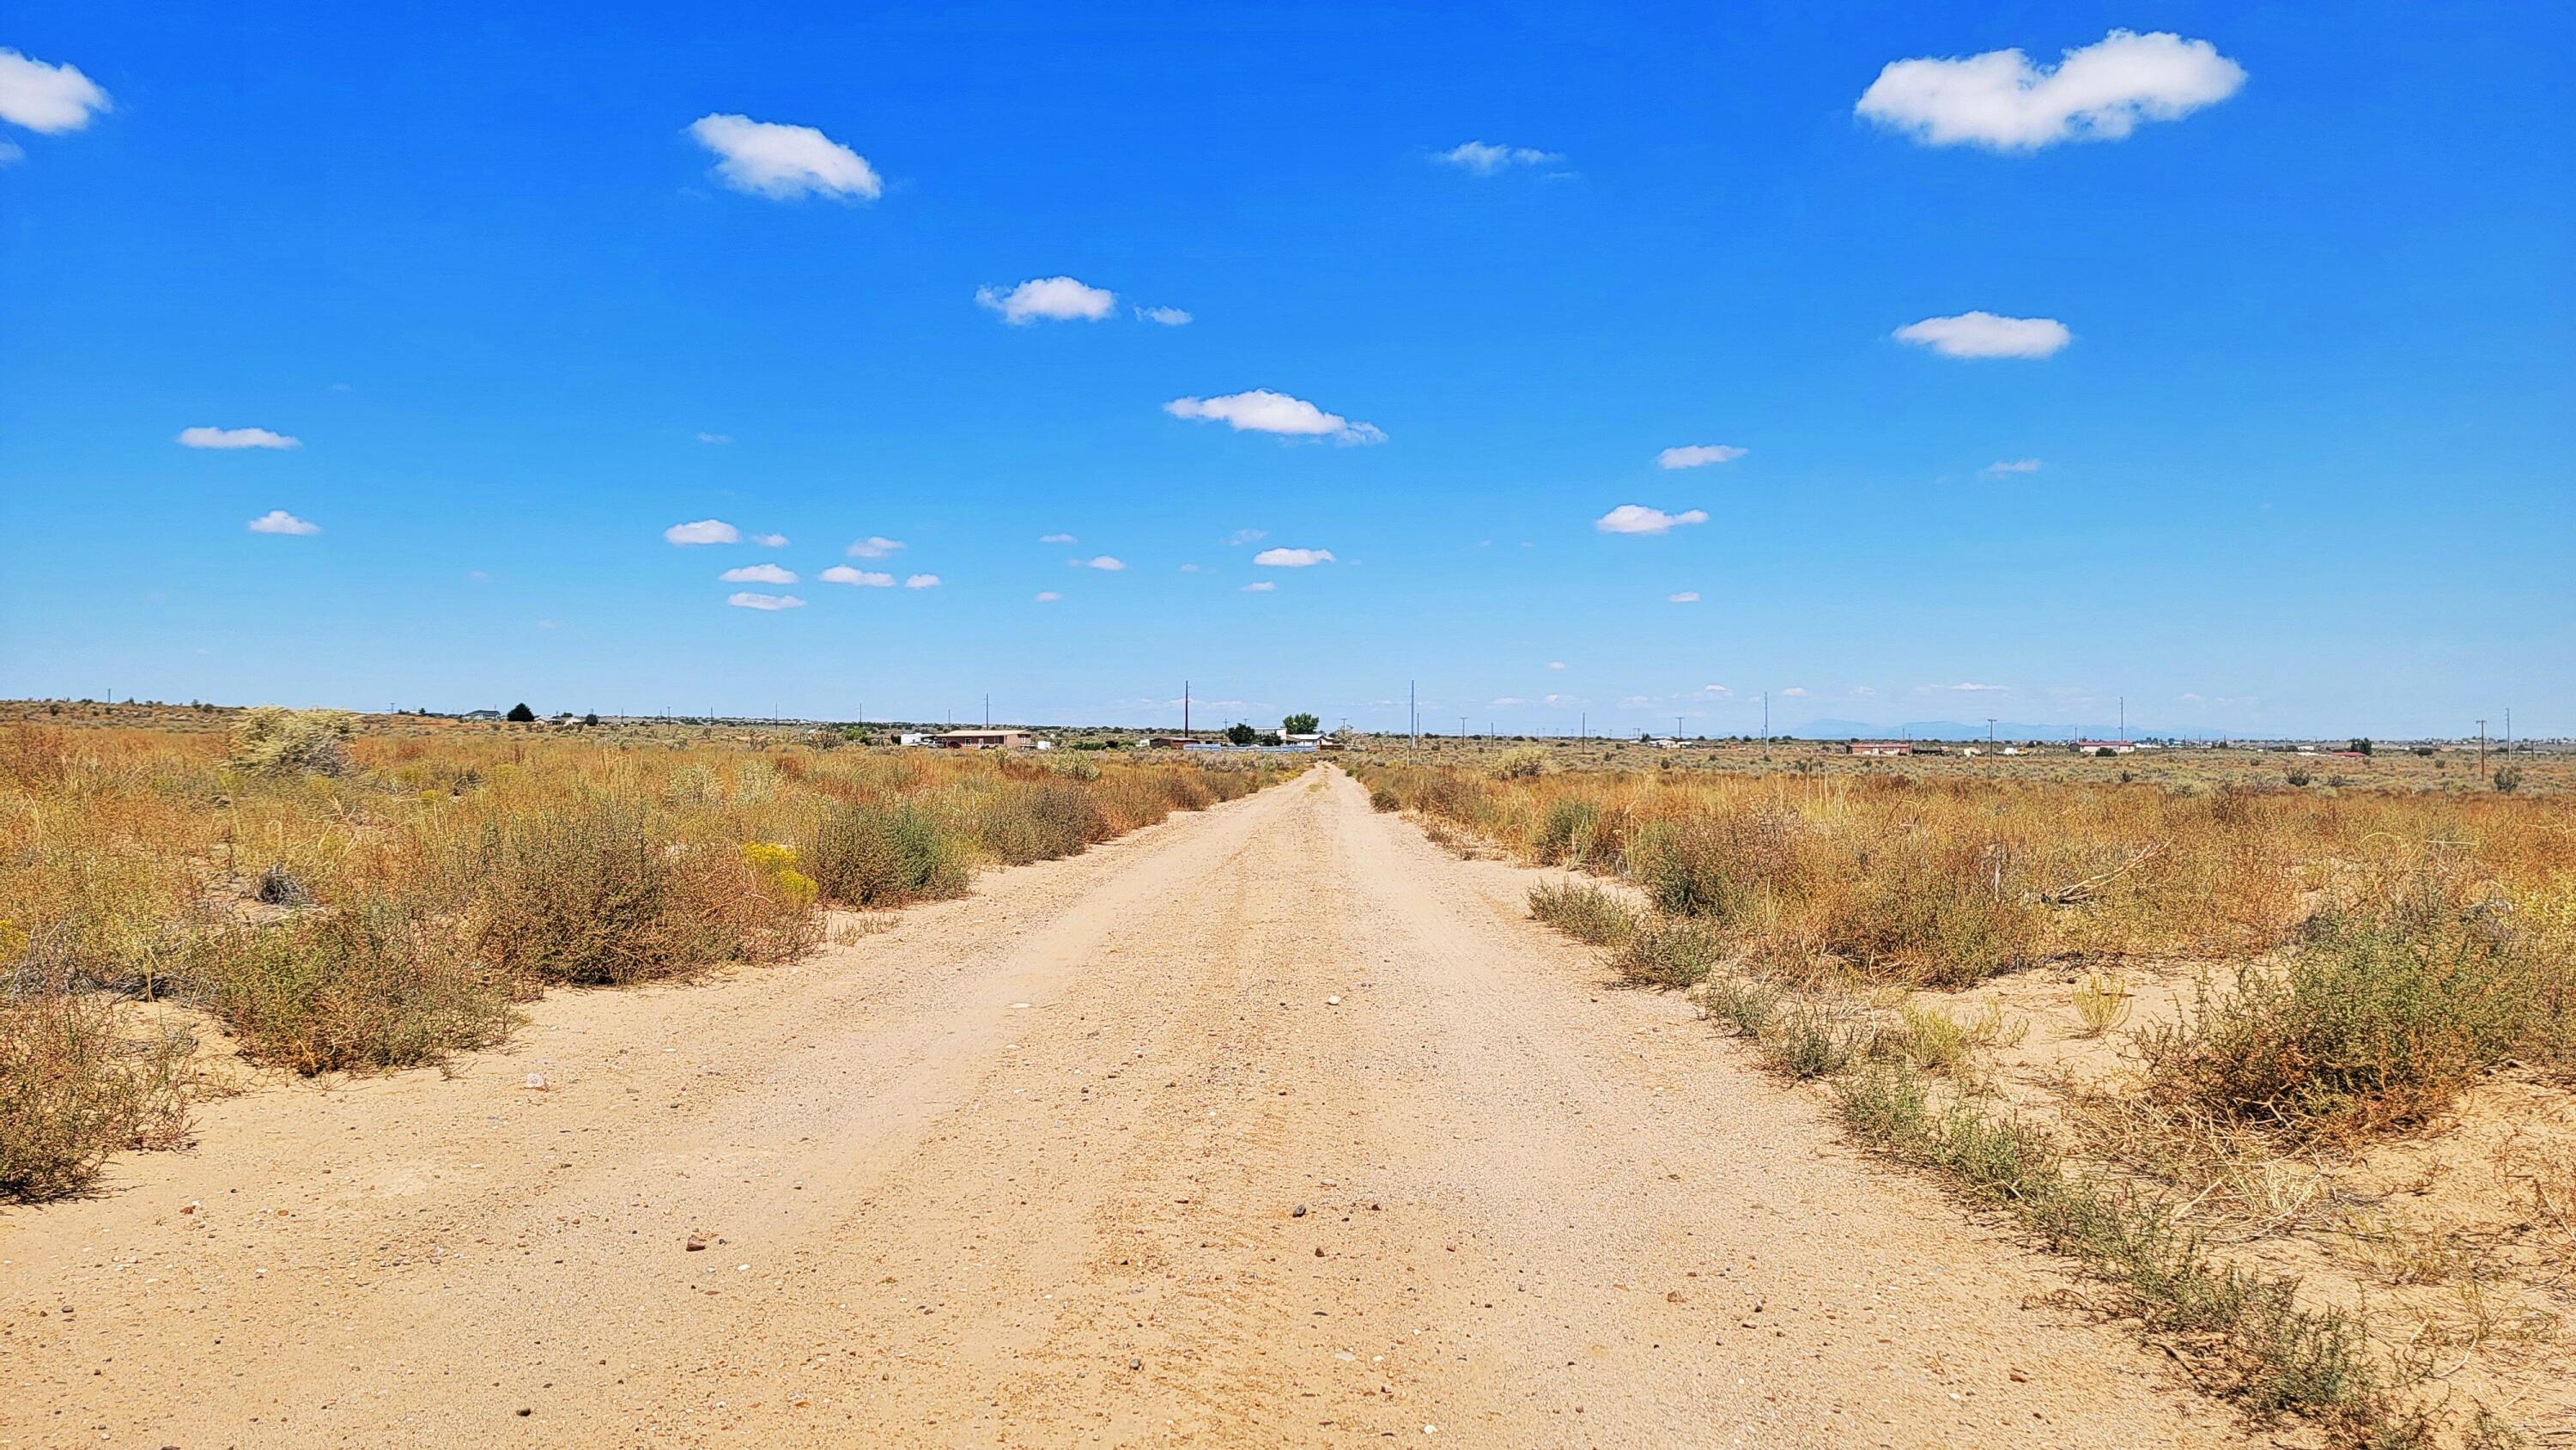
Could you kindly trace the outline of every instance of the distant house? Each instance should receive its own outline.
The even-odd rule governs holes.
[[[1026,749],[1035,747],[1036,740],[1032,731],[1002,728],[950,730],[932,737],[932,744],[945,749]]]
[[[1909,756],[1914,752],[1910,741],[1873,741],[1853,740],[1846,743],[1846,753],[1855,756],[1877,756],[1884,757]]]
[[[461,718],[468,720],[483,720],[496,721],[502,719],[502,712],[494,709],[480,709],[465,713]]]
[[[922,746],[929,743],[931,737],[923,732],[900,732],[895,739],[898,746]]]
[[[2089,755],[2122,755],[2134,753],[2139,747],[2133,742],[2122,740],[2075,741],[2073,748],[2077,753]]]

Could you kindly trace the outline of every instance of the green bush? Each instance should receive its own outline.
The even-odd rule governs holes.
[[[531,812],[490,828],[481,847],[476,948],[481,959],[519,983],[622,984],[678,975],[737,955],[741,944],[719,883],[709,878],[730,868],[750,892],[751,867],[663,839],[642,804],[613,796],[556,811]]]
[[[1559,797],[1548,804],[1531,844],[1533,856],[1542,864],[1579,864],[1590,855],[1595,828],[1600,818],[1600,808],[1595,802],[1578,797]]]
[[[915,901],[962,896],[971,885],[972,861],[929,815],[909,803],[890,806],[852,803],[837,808],[822,820],[812,841],[799,853],[827,901],[858,908],[888,907]]]
[[[437,1061],[449,1051],[497,1043],[513,1020],[505,984],[475,962],[442,924],[422,921],[397,906],[375,903],[342,910],[304,913],[276,926],[234,928],[200,940],[187,971],[187,990],[237,1038],[245,1055],[309,1075],[329,1070],[382,1070]]]
[[[1724,935],[1708,922],[1689,918],[1656,918],[1643,923],[1610,962],[1625,981],[1637,985],[1676,988],[1695,986],[1720,968],[1726,959]]]
[[[1570,881],[1560,884],[1542,882],[1532,887],[1527,897],[1532,916],[1591,946],[1616,946],[1625,943],[1639,928],[1640,914],[1637,908],[1607,890],[1588,882]]]

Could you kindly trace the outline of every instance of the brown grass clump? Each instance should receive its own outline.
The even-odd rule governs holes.
[[[180,1080],[190,1045],[183,1035],[161,1032],[138,1038],[124,1031],[109,1000],[90,994],[41,992],[0,1002],[0,1200],[49,1198],[79,1191],[110,1153],[125,1149],[175,1145],[185,1134],[186,1115]]]
[[[1528,898],[1531,916],[1593,946],[1619,946],[1636,934],[1643,914],[1630,903],[1592,883],[1571,880],[1559,883],[1543,882],[1531,887]]]
[[[452,933],[395,907],[371,907],[306,914],[272,928],[238,927],[202,939],[189,972],[189,992],[237,1039],[244,1055],[307,1075],[330,1071],[377,1071],[436,1062],[451,1052],[499,1042],[512,1021],[507,982],[468,956]]]

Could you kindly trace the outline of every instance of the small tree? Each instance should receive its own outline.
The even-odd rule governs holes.
[[[506,719],[513,723],[532,723],[536,718],[528,705],[523,702],[515,705],[506,715]]]
[[[1282,729],[1283,733],[1292,735],[1320,733],[1320,718],[1311,712],[1299,712],[1288,715],[1283,722]]]
[[[585,727],[596,727],[599,723],[599,717],[593,712],[585,714],[582,722]]]
[[[2367,738],[2355,738],[2350,741],[2349,750],[2365,756],[2373,755],[2373,742]]]
[[[1250,746],[1258,739],[1258,732],[1248,724],[1238,722],[1228,728],[1224,737],[1231,743],[1238,746]]]

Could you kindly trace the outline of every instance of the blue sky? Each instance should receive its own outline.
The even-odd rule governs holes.
[[[1437,728],[1746,730],[1813,719],[2107,724],[2256,733],[2459,733],[2511,706],[2524,733],[2576,734],[2576,397],[2574,11],[2538,5],[1161,6],[567,7],[126,6],[20,0],[0,40],[0,485],[15,505],[0,562],[0,693],[343,704],[943,717],[1160,723],[1189,677],[1208,717],[1296,710],[1400,729],[1409,677]],[[672,544],[665,531],[707,520],[740,542]]]

